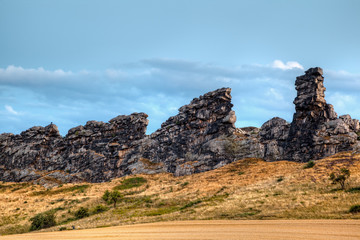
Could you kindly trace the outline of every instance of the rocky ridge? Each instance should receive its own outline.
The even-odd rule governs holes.
[[[251,127],[235,129],[236,116],[232,109],[230,88],[222,88],[193,99],[191,103],[180,108],[178,115],[169,118],[157,131],[150,135],[145,134],[148,122],[146,113],[135,113],[127,116],[121,115],[109,121],[109,123],[90,121],[85,125],[70,129],[66,136],[62,137],[54,123],[44,127],[33,127],[17,135],[5,133],[0,135],[0,181],[32,181],[49,186],[67,182],[85,181],[98,182],[107,181],[113,178],[131,174],[169,172],[178,175],[186,175],[218,168],[237,159],[252,157],[262,158],[268,161],[286,160],[303,162],[328,156],[341,151],[356,150],[360,149],[359,134],[359,121],[347,115],[337,117],[332,105],[326,103],[323,73],[321,68],[311,68],[295,80],[297,95],[294,101],[296,111],[291,123],[277,117],[266,122],[259,128]]]

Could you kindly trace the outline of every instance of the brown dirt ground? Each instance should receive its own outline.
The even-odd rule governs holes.
[[[117,239],[126,240],[145,240],[149,239],[154,240],[170,240],[174,239],[179,240],[210,240],[225,239],[229,240],[238,239],[246,240],[251,239],[274,239],[278,240],[287,239],[326,240],[337,239],[344,239],[351,240],[360,239],[360,220],[214,220],[210,221],[195,221],[165,222],[112,227],[82,230],[76,230],[56,232],[33,233],[0,237],[1,239],[22,240],[54,240],[58,239],[65,240],[96,239],[100,239],[113,240]]]

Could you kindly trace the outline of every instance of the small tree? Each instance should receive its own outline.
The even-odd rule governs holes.
[[[44,213],[40,213],[30,219],[31,222],[30,231],[39,230],[44,228],[48,228],[56,225],[55,217],[53,212],[46,212]]]
[[[346,181],[350,176],[350,171],[348,169],[344,168],[343,167],[340,171],[340,173],[336,173],[332,172],[329,179],[332,181],[332,184],[340,184],[342,190],[343,189],[344,191],[345,187],[345,183]]]
[[[114,204],[114,208],[116,208],[116,204],[122,197],[122,196],[119,191],[115,191],[117,190],[111,192],[107,190],[102,197],[103,200],[109,204]]]
[[[89,212],[88,208],[80,207],[80,209],[75,212],[74,215],[77,219],[79,219],[84,218],[89,216]]]

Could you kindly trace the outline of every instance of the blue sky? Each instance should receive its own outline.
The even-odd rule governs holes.
[[[360,84],[360,1],[322,1],[254,0],[250,1],[232,0],[131,0],[126,1],[98,0],[0,0],[0,133],[5,132],[19,133],[35,125],[45,126],[53,121],[64,136],[70,128],[84,124],[89,120],[107,121],[116,116],[136,112],[145,112],[149,114],[149,133],[154,131],[169,117],[176,114],[179,107],[190,102],[193,98],[221,87],[231,87],[234,107],[237,117],[237,126],[259,126],[272,117],[279,116],[291,122],[294,111],[293,100],[296,94],[294,87],[295,78],[308,68],[318,66],[324,69],[327,102],[332,103],[339,114],[349,113],[355,118],[360,118],[359,96]]]

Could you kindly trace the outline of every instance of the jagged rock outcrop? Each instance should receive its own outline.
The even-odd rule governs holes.
[[[358,141],[359,121],[351,118],[349,115],[340,116],[338,119],[332,105],[326,103],[325,97],[324,93],[326,89],[323,84],[324,79],[322,69],[318,67],[306,70],[305,75],[297,77],[295,83],[297,92],[297,96],[294,101],[296,111],[291,124],[280,118],[274,118],[265,123],[261,128],[260,135],[262,144],[264,143],[266,150],[264,158],[268,160],[278,160],[282,159],[287,160],[305,162],[314,159],[319,159],[337,153],[337,152],[350,150],[358,148]]]
[[[34,127],[21,133],[20,135],[6,134],[0,134],[0,179],[4,181],[29,181],[44,178],[51,179],[55,182],[87,181],[98,182],[109,180],[117,175],[117,171],[127,151],[134,147],[134,142],[145,137],[146,128],[148,123],[147,115],[143,113],[136,113],[128,116],[121,115],[111,120],[107,123],[94,121],[87,122],[85,126],[79,126],[69,130],[67,135],[63,138],[60,135],[56,125],[52,124],[45,127]]]
[[[134,147],[135,141],[145,137],[146,130],[148,123],[147,114],[143,113],[135,113],[128,116],[122,115],[112,119],[108,123],[93,121],[88,121],[85,126],[80,126],[70,129],[64,140],[64,145],[60,147],[62,150],[60,154],[63,162],[66,162],[65,171],[69,173],[79,175],[83,178],[96,182],[108,180],[118,175],[118,169],[127,152]]]
[[[232,161],[218,150],[223,148],[223,143],[219,137],[224,137],[232,135],[235,130],[235,124],[236,118],[235,114],[232,110],[230,88],[222,88],[199,97],[192,100],[190,104],[184,106],[179,109],[179,114],[170,118],[162,124],[160,129],[138,143],[138,147],[133,150],[122,163],[120,167],[123,174],[165,172],[169,172],[181,175],[204,171],[216,168]]]
[[[169,118],[158,130],[150,135],[145,134],[148,122],[146,113],[135,113],[127,116],[121,115],[109,121],[109,123],[90,121],[85,125],[72,128],[65,137],[61,137],[54,123],[44,127],[33,127],[18,135],[8,134],[0,134],[0,181],[32,181],[49,186],[65,182],[87,181],[100,182],[129,174],[169,172],[180,176],[215,169],[235,160],[250,157],[263,158],[268,161],[286,160],[303,162],[328,156],[341,151],[360,150],[359,132],[360,130],[359,121],[347,115],[338,117],[332,105],[326,103],[323,73],[321,68],[310,68],[305,74],[296,78],[297,96],[294,101],[296,111],[291,124],[276,116],[263,124],[261,128],[251,127],[236,129],[234,124],[236,120],[235,113],[232,109],[230,88],[222,88],[193,99],[191,103],[180,108],[177,115]]]

